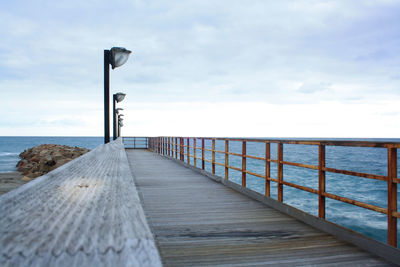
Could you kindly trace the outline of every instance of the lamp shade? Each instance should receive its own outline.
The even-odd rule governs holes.
[[[120,127],[123,127],[124,126],[122,120],[120,123]]]
[[[123,101],[124,97],[125,99],[126,94],[120,92],[115,94],[116,98],[116,101],[119,102]]]
[[[131,51],[121,47],[112,47],[110,51],[110,63],[113,69],[122,65],[125,64],[128,59],[131,52]]]

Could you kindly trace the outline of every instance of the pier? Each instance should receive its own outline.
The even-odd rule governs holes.
[[[327,221],[323,216],[325,208],[324,198],[339,197],[325,192],[321,185],[318,190],[285,182],[281,164],[295,164],[318,170],[320,183],[324,182],[324,172],[347,172],[324,166],[323,146],[339,144],[316,142],[311,144],[319,147],[319,166],[283,161],[283,142],[299,143],[299,141],[218,139],[165,137],[135,137],[116,140],[108,144],[100,146],[86,154],[0,197],[0,266],[221,266],[258,266],[262,265],[301,266],[317,265],[364,266],[390,266],[400,263],[400,252],[393,244],[397,242],[397,236],[388,237],[388,245]],[[282,203],[284,186],[296,186],[313,192],[319,196],[319,217],[313,216]],[[389,200],[397,198],[397,162],[394,158],[399,144],[377,143],[341,143],[341,145],[352,145],[381,147],[388,150],[388,176],[348,172],[369,179],[380,179],[391,186]],[[265,177],[265,182],[279,182],[278,199],[270,198],[267,185],[265,194],[256,193],[247,187],[247,179],[250,174]],[[363,206],[388,216],[388,226],[393,226],[389,234],[397,233],[397,202],[389,202],[389,207],[378,207],[365,203],[353,201],[354,205]],[[242,173],[242,184],[232,182],[228,171],[224,178],[215,174],[216,165],[226,169],[235,168]],[[246,143],[261,142],[266,146],[265,157],[246,154]],[[246,157],[261,160],[266,164],[266,174],[255,173],[246,162]],[[268,163],[275,162],[279,166],[278,179],[272,177]],[[272,142],[278,142],[278,158],[274,159],[268,148]],[[241,142],[242,153],[232,152],[228,146],[234,142]],[[241,168],[232,166],[229,155],[241,158]],[[217,140],[224,142],[225,150],[217,150]],[[223,154],[224,163],[219,161],[218,153]],[[206,171],[205,164],[211,164],[211,172]],[[342,201],[352,201],[342,197]]]
[[[265,205],[174,161],[145,150],[128,150],[127,154],[134,177],[143,202],[143,206],[151,228],[156,240],[163,262],[167,266],[244,266],[310,266],[335,265],[346,266],[380,266],[390,265],[390,263],[355,246],[339,240],[330,235],[317,230],[293,218]]]

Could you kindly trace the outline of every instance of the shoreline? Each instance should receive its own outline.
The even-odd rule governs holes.
[[[16,171],[11,171],[13,172],[0,172],[0,196],[10,191],[15,189],[28,182],[33,180],[29,178],[24,176],[20,172]]]

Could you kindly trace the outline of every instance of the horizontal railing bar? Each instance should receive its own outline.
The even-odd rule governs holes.
[[[288,186],[299,189],[305,191],[316,194],[318,194],[318,190],[312,188],[299,185],[289,182],[285,181],[282,182],[282,183],[287,186]]]
[[[251,172],[246,170],[246,173],[257,177],[265,179],[265,175],[263,175],[256,173]]]
[[[387,181],[387,177],[386,176],[371,174],[364,173],[352,171],[343,170],[331,168],[326,168],[328,167],[322,169],[325,170],[325,171],[335,173],[348,175],[361,177],[366,178],[379,180],[383,181]]]
[[[395,142],[373,141],[356,141],[334,140],[323,140],[325,139],[317,140],[309,140],[301,139],[297,140],[279,139],[264,139],[242,138],[222,138],[200,137],[172,137],[175,138],[182,138],[186,139],[188,138],[193,139],[216,140],[225,140],[241,142],[243,141],[261,143],[269,142],[270,143],[296,144],[303,145],[314,145],[337,146],[342,146],[365,147],[372,147],[393,148],[400,148],[400,142]]]
[[[291,162],[286,161],[282,161],[281,163],[287,165],[293,166],[306,168],[311,169],[318,170],[318,166],[306,164]]]
[[[265,158],[251,155],[247,155],[244,157],[252,159],[261,160],[265,161]]]
[[[325,192],[321,194],[326,197],[340,201],[357,206],[368,209],[385,214],[387,214],[387,209],[379,207],[374,205],[359,201],[336,195],[329,193]]]
[[[232,155],[241,157],[244,155],[240,154],[231,152],[228,152],[228,155]]]
[[[272,181],[278,183],[278,179],[270,177],[266,180]]]
[[[225,164],[217,162],[213,162],[216,163],[214,164],[225,167]]]
[[[243,170],[239,168],[232,166],[227,166],[228,168],[238,171],[242,172]]]

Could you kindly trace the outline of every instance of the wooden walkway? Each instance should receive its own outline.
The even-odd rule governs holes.
[[[332,237],[233,190],[173,161],[150,152],[143,150],[127,150],[128,160],[142,201],[146,216],[156,240],[164,266],[277,266],[389,266],[389,263],[354,246],[338,240]]]
[[[112,267],[121,266],[161,266],[161,261],[151,232],[146,220],[139,196],[134,184],[125,151],[120,138],[106,145],[102,145],[80,157],[18,188],[0,196],[0,266],[108,266]]]

